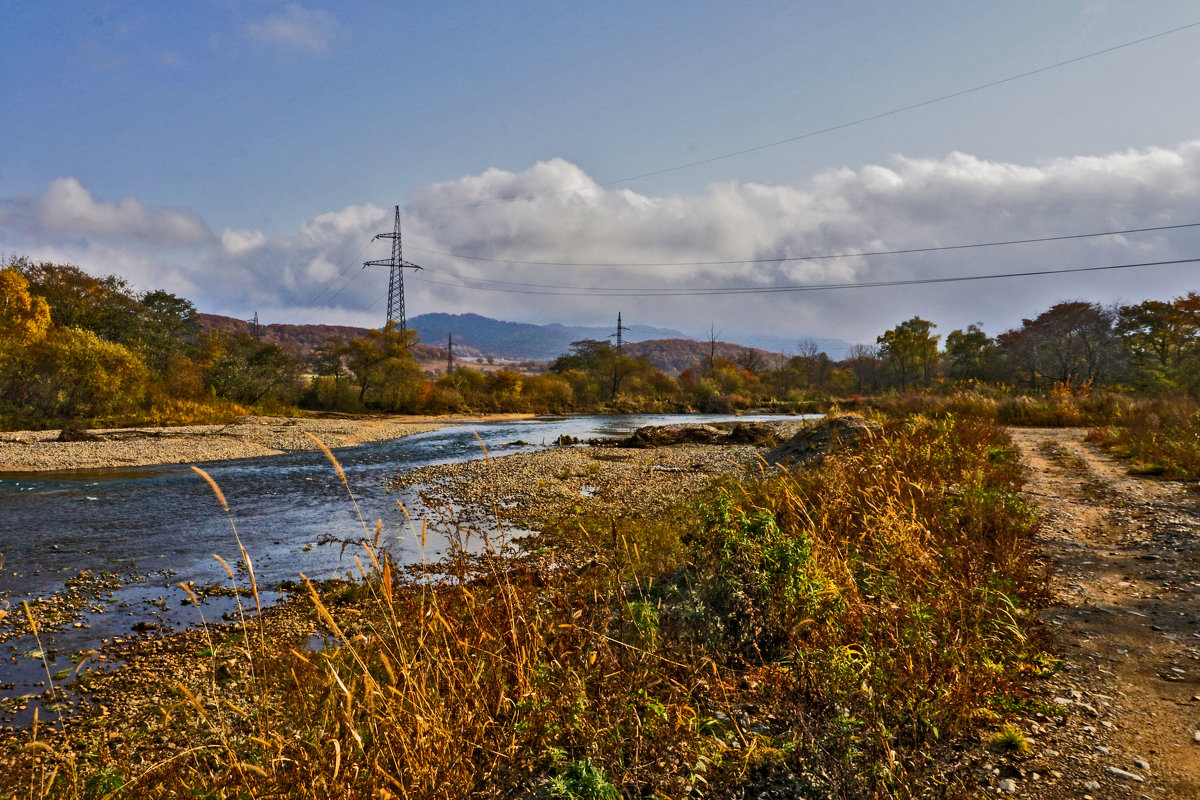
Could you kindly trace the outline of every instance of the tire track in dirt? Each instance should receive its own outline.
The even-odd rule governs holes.
[[[1200,494],[1191,486],[1127,474],[1122,464],[1085,440],[1084,429],[1012,429],[1011,434],[1028,468],[1026,493],[1042,507],[1044,518],[1041,546],[1052,571],[1052,602],[1043,615],[1065,669],[1050,681],[1054,701],[1068,712],[1058,725],[1046,725],[1037,738],[1039,767],[1050,780],[1009,782],[1011,793],[1047,798],[1094,797],[1200,798]]]

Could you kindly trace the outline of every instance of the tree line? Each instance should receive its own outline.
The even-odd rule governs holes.
[[[162,290],[138,291],[118,276],[96,278],[76,267],[12,256],[0,268],[0,421],[5,427],[40,426],[74,421],[111,424],[193,422],[257,410],[275,414],[301,408],[356,412],[423,413],[517,411],[561,413],[584,411],[722,411],[878,393],[986,384],[1039,394],[1060,387],[1109,387],[1144,395],[1196,394],[1200,384],[1200,296],[1193,292],[1173,300],[1109,307],[1081,301],[1059,303],[1018,327],[990,337],[978,324],[940,336],[933,322],[915,316],[880,334],[874,343],[856,345],[838,361],[806,340],[778,366],[769,367],[750,349],[731,361],[711,354],[673,378],[645,359],[630,357],[607,341],[578,340],[542,374],[526,375],[513,370],[483,371],[460,365],[444,375],[427,374],[412,354],[416,334],[389,326],[355,339],[331,338],[304,359],[249,334],[202,329],[191,301]]]

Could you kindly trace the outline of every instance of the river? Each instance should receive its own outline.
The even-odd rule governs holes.
[[[87,602],[80,620],[42,636],[40,646],[28,635],[7,642],[8,658],[0,659],[0,721],[20,723],[26,714],[5,712],[28,703],[28,696],[43,691],[44,670],[37,651],[53,654],[52,672],[69,665],[69,654],[91,650],[112,639],[130,636],[135,624],[165,629],[200,623],[200,610],[209,621],[232,609],[232,600],[215,598],[202,609],[182,604],[183,594],[176,584],[187,579],[201,586],[228,580],[214,553],[235,565],[240,559],[230,522],[207,484],[186,465],[40,473],[0,473],[0,597],[10,602],[9,614],[20,615],[19,601],[50,597],[83,570],[111,574],[121,585]],[[338,546],[318,544],[324,538],[359,540],[363,529],[343,483],[320,451],[300,451],[283,455],[203,464],[227,498],[233,523],[251,557],[265,604],[280,598],[270,587],[304,574],[314,579],[355,574],[357,570],[351,555]],[[584,439],[626,436],[641,425],[778,418],[766,417],[626,415],[568,417],[458,425],[412,436],[339,449],[335,452],[368,526],[383,520],[383,539],[400,562],[420,560],[420,549],[396,501],[404,504],[419,531],[423,513],[417,488],[397,491],[387,487],[395,475],[416,467],[482,458],[480,439],[493,457],[541,449],[563,435]],[[425,555],[435,560],[447,543],[430,537]]]

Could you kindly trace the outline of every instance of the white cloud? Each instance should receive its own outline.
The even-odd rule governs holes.
[[[1051,243],[891,256],[752,263],[699,264],[1003,241],[1200,221],[1200,140],[1178,146],[1064,158],[1033,165],[996,162],[961,153],[926,159],[895,157],[887,163],[829,170],[800,186],[721,182],[696,195],[649,196],[627,189],[599,188],[582,169],[559,158],[516,173],[495,169],[417,190],[403,212],[405,257],[426,269],[406,276],[408,314],[469,311],[510,320],[606,323],[622,310],[625,322],[675,327],[698,335],[712,323],[727,334],[754,333],[791,337],[834,336],[865,342],[914,313],[935,321],[941,333],[981,320],[993,334],[1064,299],[1141,301],[1195,290],[1194,267],[1134,270],[1051,277],[846,291],[715,296],[606,297],[584,290],[569,296],[538,294],[556,286],[682,291],[718,287],[781,287],[799,284],[880,281],[1123,263],[1198,256],[1194,231],[1092,238]],[[390,242],[371,238],[392,228],[392,209],[357,204],[307,219],[290,235],[266,236],[258,231],[225,229],[215,238],[195,215],[170,209],[150,209],[130,197],[115,203],[97,202],[76,180],[64,178],[39,197],[0,201],[0,250],[29,253],[50,246],[92,272],[128,272],[146,286],[183,287],[201,310],[246,317],[255,309],[279,309],[276,321],[380,324],[388,282],[385,270],[363,270],[362,261],[388,257]],[[696,266],[576,267],[473,261],[440,253],[524,261],[623,263],[694,262]],[[491,292],[461,287],[463,283],[521,292]],[[184,252],[168,246],[191,241],[200,242]],[[81,239],[63,231],[92,233]]]
[[[220,236],[221,242],[227,253],[237,255],[261,246],[267,241],[265,235],[258,231],[238,230],[227,228],[222,231]]]
[[[126,197],[115,203],[95,200],[92,194],[75,177],[54,180],[40,196],[19,198],[6,202],[7,213],[0,211],[0,222],[16,222],[35,232],[56,235],[74,236],[92,234],[115,239],[131,237],[156,245],[185,246],[211,242],[213,235],[201,218],[187,210],[168,207],[151,209],[135,198]]]
[[[958,152],[936,159],[895,158],[888,164],[829,170],[802,186],[723,183],[695,196],[647,197],[628,190],[599,189],[576,167],[556,158],[518,174],[493,170],[419,191],[406,216],[406,255],[431,269],[420,276],[453,282],[496,280],[532,284],[521,291],[547,291],[545,284],[669,290],[735,286],[775,287],[809,283],[881,281],[1109,264],[1200,255],[1187,248],[1185,234],[1158,234],[900,256],[636,269],[534,266],[451,259],[415,249],[531,261],[597,262],[728,261],[901,249],[1030,238],[1200,221],[1191,210],[1200,206],[1200,141],[1173,149],[1151,148],[1026,165],[989,161]],[[603,320],[622,308],[649,324],[671,324],[697,331],[714,319],[727,330],[779,330],[791,335],[839,335],[866,339],[914,313],[936,320],[944,331],[986,319],[994,332],[1065,297],[1087,296],[1102,301],[1168,295],[1190,289],[1184,268],[890,289],[678,298],[551,297],[463,290],[458,296],[479,307],[508,307],[510,316]],[[424,290],[444,303],[448,290],[430,286]]]
[[[270,14],[262,20],[246,25],[246,33],[253,39],[290,52],[315,54],[320,55],[326,53],[340,33],[340,26],[331,13],[320,9],[310,9],[292,2],[282,12]]]

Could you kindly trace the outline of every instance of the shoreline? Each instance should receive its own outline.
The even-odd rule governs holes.
[[[370,442],[398,438],[460,424],[533,418],[533,414],[487,414],[483,415],[390,416],[343,418],[245,416],[233,423],[168,427],[145,427],[89,430],[97,440],[57,442],[58,430],[0,432],[0,477],[10,474],[200,463],[277,455],[318,448],[305,434],[310,433],[334,450]]]

